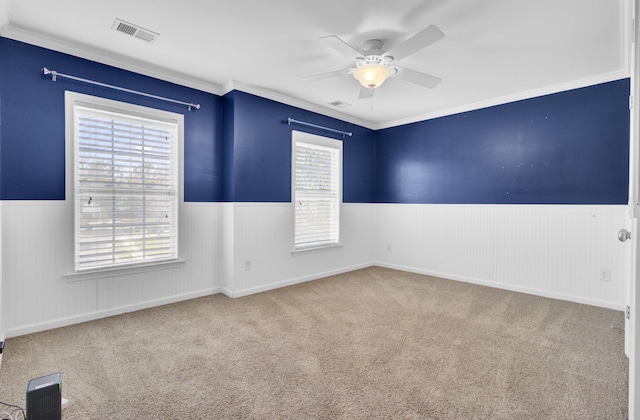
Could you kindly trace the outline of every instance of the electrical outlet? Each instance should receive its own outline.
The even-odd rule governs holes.
[[[610,281],[610,270],[608,269],[600,269],[599,277],[600,281]]]
[[[245,271],[250,271],[252,268],[252,264],[251,260],[246,260],[244,266]]]

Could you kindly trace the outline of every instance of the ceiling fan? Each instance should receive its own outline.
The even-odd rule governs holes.
[[[393,77],[422,86],[429,88],[433,88],[441,82],[441,78],[406,68],[398,66],[395,63],[417,52],[438,41],[444,37],[444,33],[435,26],[430,25],[405,41],[388,51],[383,51],[383,41],[376,39],[367,40],[363,43],[362,50],[357,49],[335,35],[324,36],[319,38],[336,50],[354,60],[355,67],[304,77],[308,80],[318,80],[350,74],[361,83],[361,87],[359,98],[368,98],[372,96],[375,89],[381,86],[388,77]]]

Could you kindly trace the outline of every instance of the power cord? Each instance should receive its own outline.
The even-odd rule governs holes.
[[[24,408],[16,405],[10,404],[0,401],[0,405],[5,406],[0,409],[0,420],[27,420]],[[8,407],[11,410],[6,410],[5,407]]]

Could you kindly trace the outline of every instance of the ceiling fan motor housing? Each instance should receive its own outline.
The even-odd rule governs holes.
[[[383,43],[381,40],[377,39],[372,39],[365,41],[363,44],[363,50],[365,53],[365,55],[382,55],[382,49]]]

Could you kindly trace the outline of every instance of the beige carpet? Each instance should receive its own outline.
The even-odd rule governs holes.
[[[64,413],[64,419],[206,419],[229,418],[262,419],[400,418],[419,419],[623,419],[627,417],[627,359],[624,354],[624,333],[610,326],[623,327],[623,314],[619,312],[375,267],[238,299],[216,295],[7,340],[0,376],[0,400],[24,406],[24,392],[29,379],[61,370],[63,377],[63,395],[71,401]]]

